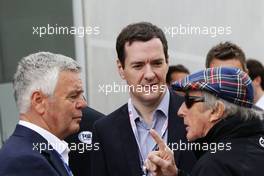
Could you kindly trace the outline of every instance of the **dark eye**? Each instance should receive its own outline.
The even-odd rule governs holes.
[[[131,67],[137,70],[141,69],[143,66],[144,65],[138,64],[134,65]]]
[[[78,95],[74,95],[70,96],[71,99],[75,99],[78,98]]]
[[[76,94],[72,94],[74,95],[69,95],[68,98],[70,101],[73,101],[77,99],[78,97],[78,95]]]
[[[159,62],[154,62],[153,65],[157,67],[162,65],[164,63],[161,61],[157,61]]]

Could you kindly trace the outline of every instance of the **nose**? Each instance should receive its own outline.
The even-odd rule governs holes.
[[[85,97],[81,97],[76,103],[76,107],[77,109],[81,109],[87,106],[87,103],[85,99],[83,98]]]
[[[184,118],[185,117],[187,108],[186,109],[186,104],[183,102],[178,111],[177,115],[182,118]]]
[[[144,79],[148,81],[152,81],[155,77],[155,73],[154,73],[152,68],[149,63],[148,65],[147,63],[144,74]]]

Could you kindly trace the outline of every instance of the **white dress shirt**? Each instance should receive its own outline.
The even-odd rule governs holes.
[[[263,94],[261,98],[260,96],[260,98],[256,103],[255,105],[264,110],[264,96]]]

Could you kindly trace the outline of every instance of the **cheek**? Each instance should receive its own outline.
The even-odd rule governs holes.
[[[66,101],[62,102],[59,104],[57,106],[56,112],[58,116],[59,119],[60,117],[60,121],[69,121],[72,117],[74,113],[75,108],[74,107],[72,104],[73,103],[68,102],[64,102]]]
[[[199,138],[203,136],[203,123],[201,119],[199,118],[201,118],[196,112],[196,115],[192,115],[193,118],[189,120],[189,126],[190,128],[188,132],[191,137],[195,139]]]
[[[190,132],[191,131],[194,136],[199,137],[201,135],[202,129],[201,131],[201,126],[200,125],[196,123],[197,124],[192,124],[191,128]]]
[[[135,85],[140,83],[143,77],[143,73],[140,71],[136,71],[132,72],[126,72],[125,76],[125,80],[126,79],[128,84],[131,85]]]
[[[166,69],[164,68],[155,72],[157,78],[162,82],[166,82]]]
[[[75,115],[73,114],[76,114],[77,110],[75,107],[75,105],[71,103],[69,103],[66,108],[68,109],[66,110],[65,111],[65,116],[67,116],[69,118]]]

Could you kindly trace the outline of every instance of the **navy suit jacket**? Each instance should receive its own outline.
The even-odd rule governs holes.
[[[12,176],[16,175],[23,176],[35,175],[38,176],[66,176],[68,175],[67,171],[64,166],[62,161],[57,153],[53,150],[51,146],[48,147],[48,142],[40,135],[34,131],[26,127],[17,124],[15,131],[5,143],[0,151],[0,176]]]
[[[109,115],[105,118],[97,121],[94,126],[94,137],[93,135],[94,142],[100,142],[100,150],[92,152],[92,176],[142,176],[142,171],[139,156],[137,143],[135,138],[130,124],[128,112],[128,107],[126,103],[125,105],[115,111]],[[184,142],[187,142],[186,135],[186,131],[182,119],[177,116],[177,112],[183,101],[183,98],[170,91],[169,113],[168,126],[168,144]],[[196,161],[194,154],[190,151],[185,151],[175,150],[174,155],[175,161],[179,169],[180,169],[190,172]]]

